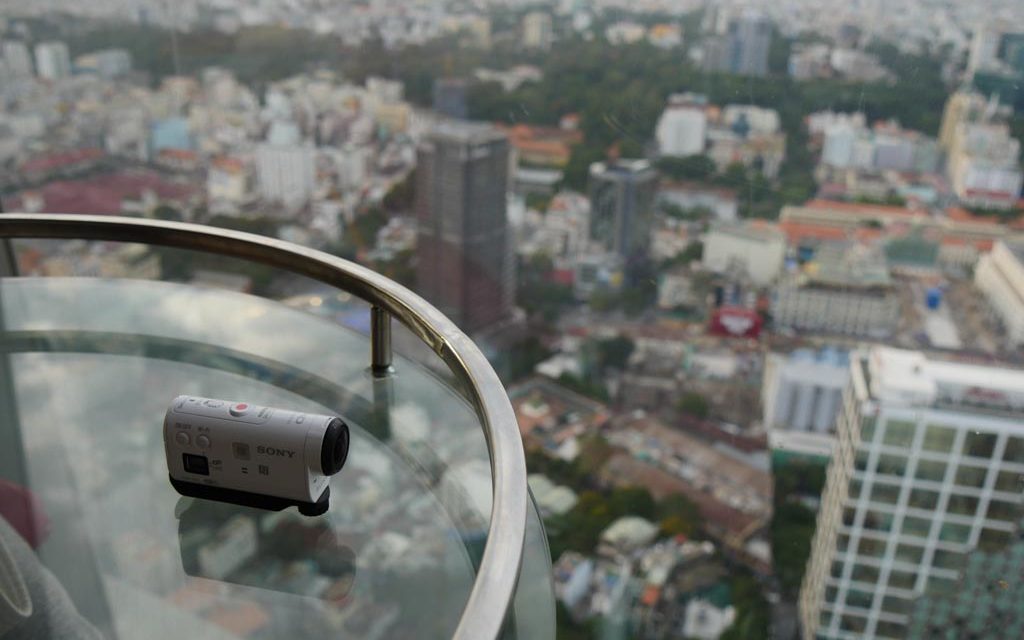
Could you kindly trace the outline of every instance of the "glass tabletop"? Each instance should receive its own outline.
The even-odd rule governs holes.
[[[0,481],[5,491],[3,515],[41,567],[67,595],[67,614],[78,613],[82,637],[151,638],[291,637],[440,638],[452,636],[465,606],[484,546],[491,505],[491,474],[486,444],[475,412],[455,390],[417,363],[396,357],[394,376],[378,380],[367,373],[369,345],[365,335],[257,296],[164,282],[79,278],[0,278],[0,389]],[[160,427],[169,400],[183,393],[342,416],[351,428],[351,449],[345,469],[332,478],[330,510],[322,517],[303,517],[293,508],[275,513],[179,496],[169,484]],[[514,637],[553,637],[554,618],[548,549],[533,508],[509,633]]]

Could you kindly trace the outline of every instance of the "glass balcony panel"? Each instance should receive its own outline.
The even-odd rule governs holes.
[[[50,524],[48,537],[36,554],[68,592],[79,612],[104,635],[134,638],[155,610],[167,619],[167,637],[180,637],[181,628],[202,628],[246,618],[266,637],[311,636],[451,637],[464,611],[486,541],[491,504],[490,464],[478,417],[462,395],[434,368],[396,354],[395,375],[380,381],[368,374],[369,343],[357,322],[346,325],[251,295],[200,286],[129,279],[53,277],[0,279],[0,338],[10,375],[7,406],[20,444],[0,460],[4,475],[36,497]],[[267,512],[180,497],[168,483],[160,427],[169,399],[181,393],[252,401],[304,411],[343,415],[353,433],[347,468],[332,478],[331,509],[323,518],[305,518],[292,510]],[[507,628],[512,637],[553,637],[554,615],[549,553],[538,515],[531,509],[518,589]],[[347,319],[361,312],[353,305]]]

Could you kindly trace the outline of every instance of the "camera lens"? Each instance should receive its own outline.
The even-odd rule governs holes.
[[[332,475],[337,472],[343,467],[347,457],[349,445],[349,430],[346,423],[336,418],[331,421],[326,430],[322,444],[321,457],[321,465],[324,475]]]

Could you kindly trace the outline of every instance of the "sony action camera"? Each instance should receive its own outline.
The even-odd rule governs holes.
[[[321,515],[327,511],[329,498],[329,477],[339,471],[346,461],[349,445],[349,427],[338,417],[297,412],[251,404],[183,395],[174,399],[165,416],[163,431],[166,457],[171,484],[182,495],[272,510],[296,506],[304,516]]]

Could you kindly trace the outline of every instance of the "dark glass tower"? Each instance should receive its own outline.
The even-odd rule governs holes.
[[[436,127],[419,147],[416,182],[416,210],[418,222],[417,268],[418,292],[469,333],[480,331],[508,318],[514,305],[514,269],[511,234],[508,225],[506,206],[509,150],[506,135],[490,125],[466,122],[444,122]]]

